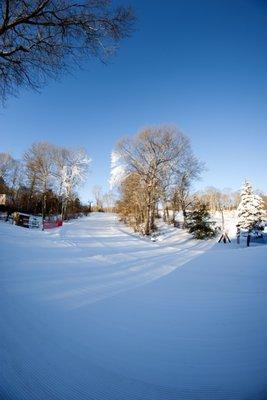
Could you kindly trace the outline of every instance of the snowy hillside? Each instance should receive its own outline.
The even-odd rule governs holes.
[[[156,242],[140,239],[118,223],[115,216],[99,213],[67,224],[63,227],[45,232],[31,230],[0,223],[0,300],[1,304],[0,323],[0,399],[9,400],[185,400],[265,400],[267,396],[267,315],[267,245],[253,245],[249,248],[239,248],[234,244],[218,244],[214,241],[196,241],[181,230],[173,228],[161,235]]]

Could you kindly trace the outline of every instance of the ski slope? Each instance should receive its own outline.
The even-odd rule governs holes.
[[[104,214],[93,215],[68,223],[64,227],[44,232],[25,229],[0,223],[0,399],[9,400],[180,400],[267,400],[267,316],[267,245],[248,248],[238,248],[217,244],[213,241],[196,241],[181,230],[172,230],[155,243],[138,238],[116,220],[116,216]]]

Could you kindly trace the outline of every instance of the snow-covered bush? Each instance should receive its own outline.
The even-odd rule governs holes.
[[[196,202],[192,211],[188,212],[187,221],[187,227],[189,232],[197,239],[207,239],[215,236],[216,232],[214,228],[214,222],[210,220],[210,215],[208,211],[208,205],[204,203],[198,201]]]

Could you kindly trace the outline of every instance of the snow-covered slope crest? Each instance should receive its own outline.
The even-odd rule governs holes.
[[[66,224],[64,228],[48,232],[32,231],[0,223],[0,304],[0,399],[11,400],[122,400],[127,399],[158,400],[225,400],[265,400],[267,396],[266,373],[267,369],[266,316],[267,246],[236,249],[209,242],[199,242],[192,240],[182,232],[172,232],[160,242],[152,243],[132,236],[116,220],[115,216],[99,214]]]

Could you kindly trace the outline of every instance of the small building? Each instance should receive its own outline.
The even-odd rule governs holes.
[[[13,203],[12,197],[10,195],[6,194],[0,194],[0,206],[4,206],[11,207]]]

